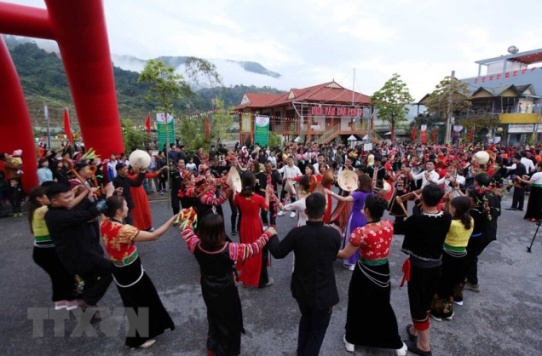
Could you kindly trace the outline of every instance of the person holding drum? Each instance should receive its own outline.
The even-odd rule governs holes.
[[[366,198],[373,194],[372,181],[370,177],[366,174],[362,174],[358,176],[357,183],[355,186],[345,183],[341,176],[339,176],[339,183],[343,188],[343,190],[354,190],[351,195],[344,197],[337,194],[328,189],[324,189],[325,193],[330,195],[341,202],[353,202],[353,204],[345,231],[342,248],[348,243],[350,235],[356,228],[365,226],[367,224],[367,220],[363,212]],[[347,259],[345,259],[343,265],[350,270],[353,271],[359,256],[359,249]],[[341,174],[345,174],[344,172],[354,172],[350,171],[343,171]]]

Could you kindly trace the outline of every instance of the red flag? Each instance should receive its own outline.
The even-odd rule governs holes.
[[[147,117],[145,124],[146,131],[150,134],[151,132],[151,118],[150,113]]]
[[[73,134],[71,130],[71,126],[70,119],[69,117],[67,108],[65,108],[64,111],[64,127],[65,135],[67,136],[67,140],[72,143],[74,143],[74,139]]]
[[[411,141],[414,142],[416,142],[417,136],[417,130],[416,126],[413,126],[412,129],[412,137]]]
[[[208,137],[210,136],[210,121],[208,116],[205,120],[205,136]]]

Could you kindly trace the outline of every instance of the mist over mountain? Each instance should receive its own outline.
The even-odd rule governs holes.
[[[64,106],[74,108],[64,67],[59,55],[57,46],[55,41],[38,40],[6,35],[4,39],[16,68],[22,85],[30,114],[35,123],[38,127],[44,116],[43,106],[47,104],[51,122],[60,122]],[[177,115],[181,115],[207,112],[213,108],[213,99],[222,98],[226,107],[239,105],[243,96],[247,92],[260,93],[282,93],[269,84],[281,80],[281,75],[268,70],[257,63],[222,60],[218,60],[217,70],[223,77],[223,87],[198,86],[189,83],[194,94],[185,96],[174,103],[173,111]],[[157,111],[156,103],[147,101],[148,84],[138,82],[139,73],[144,67],[147,61],[128,55],[114,57],[113,72],[115,79],[118,107],[121,119],[128,118],[137,123],[144,121],[149,112]],[[182,73],[188,57],[158,57]],[[236,77],[238,81],[229,80]],[[245,85],[236,83],[250,83]]]
[[[205,59],[216,66],[217,72],[221,75],[224,86],[245,85],[263,86],[288,89],[289,88],[283,77],[280,73],[274,72],[266,68],[257,62],[245,61],[238,61],[226,59],[218,59]],[[126,70],[141,72],[147,61],[130,55],[119,55],[113,54],[112,58],[114,65]],[[188,56],[161,56],[154,59],[160,60],[174,68],[186,78],[185,71],[185,64]]]

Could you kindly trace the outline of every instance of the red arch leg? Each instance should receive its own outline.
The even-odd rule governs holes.
[[[0,116],[0,152],[6,152],[11,154],[14,149],[23,149],[23,187],[27,190],[38,184],[37,173],[37,166],[36,147],[34,142],[33,131],[30,117],[23,93],[15,67],[3,38],[0,35],[0,105],[1,109]]]
[[[102,1],[98,0],[72,1],[74,0],[46,0],[50,23],[59,46],[73,97],[78,118],[86,148],[92,147],[104,158],[108,158],[111,153],[119,153],[124,151],[120,121],[118,111],[111,57],[108,40]]]

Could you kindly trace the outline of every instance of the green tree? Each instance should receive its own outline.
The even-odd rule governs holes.
[[[132,120],[128,119],[121,120],[122,133],[124,146],[128,153],[135,149],[145,149],[145,144],[151,142],[151,138],[146,132],[139,130],[135,128]]]
[[[407,105],[412,103],[413,99],[406,84],[401,79],[400,75],[395,73],[384,85],[381,89],[374,93],[371,99],[371,104],[376,110],[378,118],[389,123],[391,134],[391,139],[393,142],[395,135],[395,129],[400,122],[405,122],[408,111]]]
[[[183,80],[183,76],[175,72],[174,68],[166,65],[163,61],[155,60],[150,59],[147,63],[138,78],[138,83],[146,83],[150,84],[148,91],[147,100],[154,102],[158,102],[158,108],[168,114],[174,115],[173,106],[174,102],[180,99],[185,95],[191,95],[192,91],[187,83]]]
[[[216,66],[212,63],[204,59],[196,57],[187,57],[185,64],[185,71],[188,77],[197,85],[200,83],[200,77],[204,77],[208,83],[212,87],[218,86],[222,87],[222,79],[217,71]]]
[[[427,104],[428,111],[433,116],[441,118],[441,121],[445,121],[447,125],[446,126],[445,143],[449,143],[451,138],[450,136],[451,128],[451,119],[454,114],[458,115],[466,112],[471,105],[471,102],[467,99],[470,95],[467,84],[459,80],[452,76],[447,76],[437,84],[434,91],[430,95]]]
[[[231,127],[234,121],[234,117],[229,113],[233,112],[233,106],[225,109],[224,105],[224,101],[220,99],[215,99],[214,103],[216,111],[212,116],[211,123],[211,138],[219,144],[225,138],[227,130]]]

